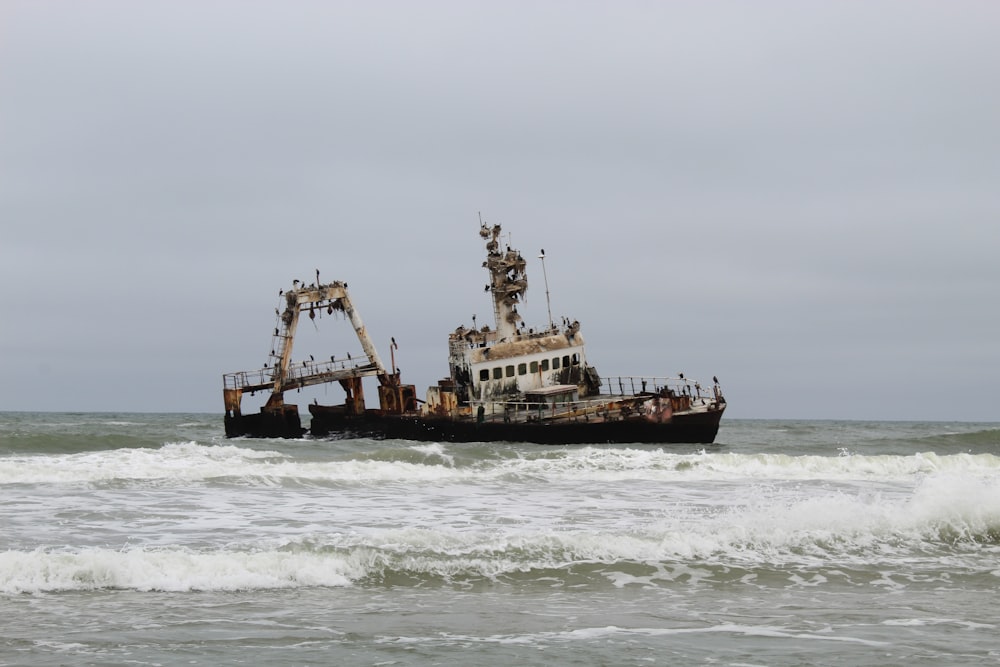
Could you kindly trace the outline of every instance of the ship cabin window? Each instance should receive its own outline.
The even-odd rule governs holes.
[[[525,363],[519,363],[517,371],[518,371],[518,375],[525,375],[527,372],[527,364]]]
[[[537,361],[533,361],[529,363],[531,364],[529,369],[531,373],[537,373],[539,368],[539,365]]]
[[[552,369],[557,371],[560,367],[560,361],[558,357],[552,359]]]
[[[480,369],[479,380],[482,381],[488,381],[490,376],[490,372],[489,369],[482,369],[481,371]]]
[[[580,359],[579,354],[573,354],[572,357],[572,365],[579,365],[580,361]]]
[[[549,370],[549,360],[547,359],[543,359],[540,363],[540,370],[544,372]]]
[[[562,361],[563,367],[568,367],[570,364],[570,358],[567,354],[567,356],[563,356]]]
[[[513,377],[515,373],[514,372],[514,367],[513,365],[509,365],[505,367],[505,376],[508,377]]]
[[[495,367],[492,371],[492,377],[495,381],[496,380],[502,379],[502,368],[500,367]]]

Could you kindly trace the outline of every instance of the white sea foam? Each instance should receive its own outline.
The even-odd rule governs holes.
[[[888,647],[889,643],[846,636],[805,633],[780,626],[735,624],[727,623],[700,627],[669,628],[665,627],[645,627],[630,628],[615,626],[595,626],[555,632],[551,631],[516,635],[488,635],[484,637],[443,633],[430,639],[393,638],[382,643],[394,643],[453,642],[510,645],[524,644],[529,645],[559,643],[581,643],[639,636],[656,637],[682,635],[721,634],[754,637],[789,638],[854,643],[874,647]]]
[[[259,473],[268,470],[269,461],[285,459],[284,455],[271,451],[259,451],[232,446],[204,446],[193,442],[167,443],[158,449],[140,448],[129,448],[59,455],[21,455],[5,457],[0,468],[0,484],[21,483],[74,483],[101,482],[111,480],[135,480],[168,479],[179,482],[228,476],[243,470],[255,470]]]
[[[974,550],[984,543],[995,543],[1000,526],[1000,478],[984,479],[948,475],[927,477],[909,494],[889,498],[881,494],[850,494],[838,491],[789,497],[763,495],[744,504],[732,506],[715,515],[699,517],[696,522],[680,522],[672,518],[661,521],[663,557],[704,558],[745,561],[794,562],[824,561],[832,556],[862,562],[886,556],[964,547]]]
[[[182,590],[346,585],[366,577],[501,578],[523,576],[598,576],[620,586],[681,582],[694,586],[727,568],[796,567],[779,575],[788,586],[814,587],[857,575],[837,571],[867,567],[866,585],[898,588],[919,577],[929,582],[942,562],[952,571],[995,572],[1000,548],[1000,459],[992,455],[840,456],[836,457],[718,454],[679,455],[657,450],[586,448],[530,450],[517,457],[482,458],[456,467],[453,446],[426,444],[401,455],[408,460],[298,461],[278,452],[180,442],[153,449],[123,449],[54,456],[10,456],[0,459],[0,482],[56,485],[13,497],[5,538],[9,552],[0,555],[0,592],[107,588]],[[142,493],[117,486],[64,495],[61,483],[102,483],[111,480],[134,480]],[[146,545],[116,549],[84,547],[122,543]],[[227,483],[202,485],[192,494],[188,487],[221,478]],[[329,482],[344,483],[334,493],[322,484]],[[318,483],[301,490],[288,481]],[[151,479],[156,493],[141,486]],[[83,497],[96,506],[79,507]],[[37,544],[66,547],[33,549]]]
[[[20,455],[4,457],[0,469],[0,484],[25,483],[94,483],[112,480],[166,480],[177,483],[226,478],[259,483],[270,486],[283,479],[320,482],[335,482],[434,481],[446,479],[466,479],[478,474],[474,470],[454,471],[452,457],[444,453],[440,445],[431,445],[424,449],[414,448],[428,456],[428,463],[412,463],[403,461],[355,460],[324,462],[297,462],[276,451],[260,451],[233,445],[207,446],[191,442],[167,444],[157,449],[142,448],[120,449],[61,455]]]
[[[306,586],[344,586],[362,574],[348,560],[337,556],[309,553],[263,552],[222,552],[200,553],[179,549],[148,550],[134,549],[119,551],[96,548],[77,551],[54,551],[8,552],[0,554],[0,592],[7,593],[107,589],[161,590],[166,591],[266,589]]]
[[[947,471],[1000,474],[1000,457],[989,454],[964,454],[940,455],[933,453],[918,453],[908,456],[880,455],[871,456],[851,455],[830,456],[770,454],[703,453],[695,454],[674,454],[662,450],[582,448],[568,451],[560,458],[547,457],[506,462],[520,473],[559,477],[584,475],[598,479],[616,480],[632,477],[698,481],[705,480],[770,479],[908,479],[914,476]]]
[[[882,621],[882,625],[904,627],[923,627],[941,625],[952,625],[967,629],[985,629],[990,630],[999,627],[994,623],[980,623],[953,618],[933,618],[926,618],[889,619]]]
[[[912,493],[887,498],[879,494],[854,495],[836,491],[792,497],[762,496],[749,503],[708,512],[698,508],[675,508],[644,520],[623,513],[618,523],[589,521],[581,530],[544,512],[531,516],[529,507],[521,508],[521,522],[476,524],[448,516],[448,508],[421,519],[422,527],[385,528],[332,536],[315,535],[308,538],[312,549],[367,549],[388,558],[387,567],[444,576],[492,576],[541,569],[564,569],[575,564],[624,562],[653,564],[659,570],[641,575],[618,569],[607,575],[621,583],[682,578],[694,582],[705,575],[700,566],[717,564],[753,568],[760,564],[865,567],[872,563],[901,558],[912,565],[950,557],[958,568],[967,555],[975,561],[983,547],[996,548],[996,535],[1000,530],[1000,481],[932,478],[924,481]],[[833,572],[796,580],[798,586],[822,585],[825,577],[841,576]]]
[[[411,445],[411,449],[424,455],[429,458],[438,457],[448,465],[453,467],[455,463],[454,456],[446,453],[444,445],[440,443],[430,443],[430,444]]]
[[[670,482],[684,481],[827,480],[835,481],[872,480],[904,482],[941,473],[988,477],[1000,475],[1000,457],[990,454],[949,454],[920,453],[907,456],[803,456],[719,453],[675,454],[660,450],[586,448],[555,450],[514,457],[487,459],[456,468],[454,450],[441,444],[417,445],[410,448],[426,457],[424,462],[364,459],[319,462],[296,461],[276,451],[261,451],[230,445],[204,445],[188,442],[167,444],[159,448],[123,449],[61,455],[21,455],[4,457],[0,469],[0,483],[90,483],[111,480],[158,480],[189,481],[229,478],[272,485],[284,479],[317,482],[381,483],[387,481],[433,482],[520,479],[581,482],[643,480]]]
[[[1000,533],[1000,480],[979,480],[950,475],[928,477],[909,494],[888,499],[878,494],[851,495],[837,491],[794,496],[766,496],[718,511],[679,507],[645,519],[623,515],[621,521],[573,527],[544,512],[531,516],[531,506],[522,507],[523,521],[509,523],[456,520],[446,506],[409,526],[355,525],[340,531],[315,523],[310,534],[290,535],[287,527],[267,539],[254,538],[252,525],[240,536],[228,533],[226,545],[197,549],[161,544],[117,549],[67,547],[10,551],[0,554],[0,591],[7,593],[114,588],[145,590],[229,590],[348,585],[367,577],[387,577],[399,572],[411,577],[498,579],[511,576],[602,577],[617,586],[680,583],[691,587],[736,568],[735,577],[767,567],[785,585],[799,588],[825,586],[831,579],[849,580],[863,569],[865,585],[897,589],[915,581],[933,581],[944,562],[950,571],[990,572],[994,559],[984,562],[983,548],[997,550],[996,535]],[[201,511],[187,519],[189,528],[218,515],[219,505],[210,512]],[[203,525],[195,533],[209,535],[214,531]]]

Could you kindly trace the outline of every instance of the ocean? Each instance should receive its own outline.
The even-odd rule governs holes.
[[[221,414],[0,413],[0,665],[762,665],[1000,665],[1000,424],[741,420],[725,419],[715,445],[543,446],[520,443],[443,444],[402,441],[224,439]]]

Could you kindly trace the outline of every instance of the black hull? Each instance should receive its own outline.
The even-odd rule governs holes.
[[[226,414],[224,422],[226,437],[239,437],[243,436],[263,438],[300,438],[306,433],[306,429],[302,427],[299,415],[295,406],[286,406],[285,408],[244,415],[236,415]]]
[[[312,436],[336,439],[363,437],[379,439],[399,439],[440,442],[525,442],[541,444],[575,444],[676,443],[711,444],[716,437],[724,408],[713,411],[674,416],[670,422],[659,423],[640,418],[608,422],[583,420],[550,423],[527,422],[483,422],[434,417],[390,416],[368,415],[356,417],[317,414],[313,415],[311,430]]]

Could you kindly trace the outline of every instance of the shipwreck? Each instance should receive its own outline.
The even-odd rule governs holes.
[[[541,328],[526,328],[518,309],[527,290],[526,260],[517,250],[501,245],[501,226],[481,224],[480,233],[486,248],[485,263],[496,326],[461,326],[448,336],[448,375],[418,398],[414,385],[402,383],[394,360],[387,370],[343,282],[316,283],[307,285],[295,281],[291,290],[281,291],[269,362],[261,369],[223,375],[226,436],[299,438],[305,435],[333,438],[374,437],[446,442],[501,441],[549,444],[602,443],[712,443],[727,405],[717,378],[707,387],[680,374],[676,377],[601,376],[588,362],[580,322],[564,318],[558,325],[551,320]],[[292,361],[292,352],[299,320],[304,314],[312,319],[323,313],[339,313],[350,322],[364,355]],[[310,426],[303,427],[297,406],[285,402],[286,392],[316,385],[339,385],[346,396],[338,405],[309,404]],[[242,401],[245,393],[268,392],[268,399],[258,412],[242,413]],[[367,377],[377,380],[378,408],[367,407],[363,382]]]

